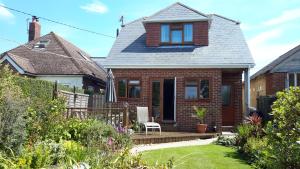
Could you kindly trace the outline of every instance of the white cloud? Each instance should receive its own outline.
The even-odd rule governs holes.
[[[94,2],[81,6],[81,9],[83,9],[89,12],[99,13],[102,14],[107,12],[108,10],[108,9],[104,4],[99,1],[94,1]]]
[[[300,19],[300,8],[295,8],[297,9],[293,9],[285,11],[279,16],[275,18],[268,20],[263,23],[263,25],[268,26],[272,26],[281,24],[287,22],[297,19]]]
[[[14,15],[7,9],[3,7],[2,6],[6,6],[4,4],[0,3],[0,5],[3,5],[1,6],[0,6],[0,18],[5,19],[10,19],[14,18]]]
[[[280,37],[283,31],[282,29],[274,29],[269,31],[263,32],[252,38],[248,41],[248,43],[251,47],[251,45],[255,45],[262,44],[268,41],[269,40]]]
[[[253,74],[286,52],[291,49],[298,45],[299,45],[300,41],[289,42],[285,43],[279,43],[273,44],[275,43],[270,43],[270,40],[276,39],[280,39],[280,38],[282,34],[283,30],[279,29],[273,29],[273,30],[265,32],[263,32],[252,38],[248,40],[249,47],[256,64],[255,68],[251,69],[251,74]]]

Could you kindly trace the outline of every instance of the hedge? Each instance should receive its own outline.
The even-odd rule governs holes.
[[[16,76],[16,84],[21,87],[22,90],[25,96],[26,96],[33,100],[39,99],[44,101],[52,99],[53,91],[54,87],[54,83],[52,82],[36,79],[25,77]],[[61,90],[72,92],[75,89],[68,87],[58,84],[58,89]],[[82,93],[84,92],[83,89],[76,88],[76,92],[78,93]]]

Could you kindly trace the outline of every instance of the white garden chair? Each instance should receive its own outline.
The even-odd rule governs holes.
[[[146,134],[147,136],[148,129],[159,129],[160,133],[161,136],[161,128],[160,124],[153,121],[153,117],[152,120],[152,122],[149,122],[149,120],[148,107],[137,107],[137,119],[138,123],[140,123],[144,125],[146,130]]]

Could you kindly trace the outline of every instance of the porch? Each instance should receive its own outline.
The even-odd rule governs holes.
[[[149,144],[166,143],[173,142],[186,141],[200,139],[206,139],[213,138],[218,136],[218,133],[202,133],[182,132],[162,132],[160,136],[159,133],[160,132],[149,132],[147,136],[145,133],[133,133],[135,134],[131,135],[131,138],[134,144]]]

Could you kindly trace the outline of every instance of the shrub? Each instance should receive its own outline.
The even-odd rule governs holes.
[[[236,137],[229,137],[219,136],[215,143],[219,145],[228,146],[235,146],[236,144]]]
[[[267,145],[266,139],[264,138],[249,137],[247,141],[243,148],[244,153],[247,155],[248,162],[252,163],[259,160]]]
[[[290,89],[283,92],[277,92],[277,99],[274,103],[272,107],[273,120],[268,123],[266,130],[268,145],[266,152],[262,157],[264,164],[266,168],[300,168],[300,145],[296,143],[300,136],[300,87],[291,87]]]
[[[0,148],[6,151],[12,150],[15,152],[19,153],[23,144],[26,139],[26,129],[25,131],[26,121],[25,117],[26,115],[27,101],[23,95],[21,90],[15,83],[14,79],[15,75],[14,76],[7,66],[5,66],[0,73],[0,82],[1,80],[0,87]]]
[[[52,139],[58,142],[62,137],[64,132],[64,130],[63,126],[66,120],[65,119],[63,115],[66,110],[66,106],[65,101],[62,97],[57,99],[48,101],[44,106],[44,109],[40,110],[36,110],[32,108],[28,108],[28,119],[27,130],[29,134],[29,142],[35,142],[38,140]]]
[[[53,163],[52,157],[53,155],[51,151],[51,147],[49,144],[49,142],[38,142],[33,146],[34,147],[28,146],[23,150],[22,154],[17,160],[17,164],[18,168],[31,168],[36,169],[48,167]]]
[[[237,127],[237,132],[236,143],[238,150],[243,152],[243,148],[244,146],[247,142],[248,138],[256,136],[255,135],[255,126],[254,126],[250,124],[242,124]]]

